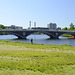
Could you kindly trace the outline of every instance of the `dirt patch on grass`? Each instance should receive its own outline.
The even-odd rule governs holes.
[[[41,49],[37,48],[39,49],[34,48],[36,49],[31,48],[27,48],[24,46],[19,46],[9,45],[3,44],[5,45],[0,45],[0,50],[24,50],[35,51],[39,51],[52,52],[56,52],[69,53],[75,53],[75,51],[69,50],[64,50],[52,49]]]

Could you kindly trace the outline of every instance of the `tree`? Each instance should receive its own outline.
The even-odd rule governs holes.
[[[73,30],[74,28],[74,26],[72,22],[70,25],[70,30]]]
[[[5,26],[1,24],[0,25],[0,29],[5,29]]]
[[[69,28],[66,27],[64,28],[61,29],[63,30],[67,30]]]

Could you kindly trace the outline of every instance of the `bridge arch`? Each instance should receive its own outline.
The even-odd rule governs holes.
[[[27,37],[32,34],[37,33],[41,33],[45,34],[51,38],[58,38],[56,36],[51,33],[44,31],[37,31],[33,32],[27,35],[26,37]]]
[[[17,36],[19,38],[25,38],[17,33],[11,32],[0,32],[0,34],[5,33],[11,34]]]

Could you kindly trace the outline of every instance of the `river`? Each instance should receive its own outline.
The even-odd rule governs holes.
[[[46,44],[50,44],[50,43],[59,45],[62,44],[72,44],[70,45],[75,46],[75,39],[70,39],[66,37],[59,37],[59,39],[49,39],[49,36],[48,36],[44,34],[34,34],[30,35],[26,38],[28,39],[18,39],[16,36],[12,35],[0,35],[0,40],[5,40],[16,41],[27,42],[25,43],[30,42],[30,39],[33,38],[33,42],[35,43]]]

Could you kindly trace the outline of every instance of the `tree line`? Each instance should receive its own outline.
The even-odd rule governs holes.
[[[75,30],[75,28],[72,22],[70,25],[70,28],[65,27],[61,29],[64,30]]]

